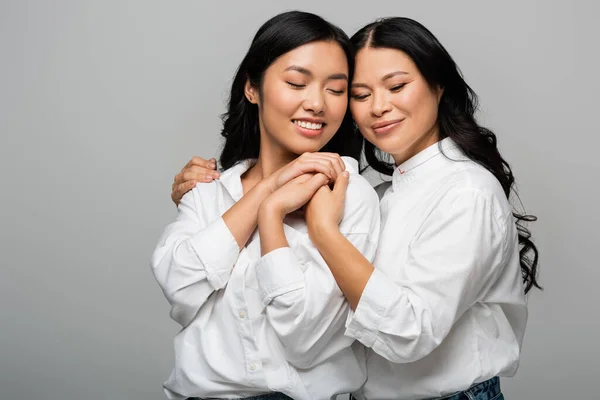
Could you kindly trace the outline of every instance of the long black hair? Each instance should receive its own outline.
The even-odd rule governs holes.
[[[231,88],[227,112],[222,115],[223,126],[221,134],[224,138],[224,144],[219,159],[222,168],[227,169],[242,160],[258,157],[260,142],[258,107],[247,100],[244,93],[244,88],[247,80],[260,90],[263,77],[266,70],[275,60],[286,53],[306,44],[317,41],[333,41],[340,45],[346,55],[350,78],[354,70],[354,51],[349,39],[343,30],[314,14],[297,11],[291,11],[276,15],[261,26],[255,35],[248,51],[236,72]],[[359,159],[362,145],[362,136],[354,130],[350,111],[348,110],[338,131],[320,151],[333,152]]]
[[[496,135],[490,130],[476,123],[475,115],[478,105],[477,95],[464,80],[457,66],[447,51],[432,33],[420,23],[408,18],[393,17],[381,19],[367,25],[354,34],[351,39],[356,51],[366,47],[395,49],[403,52],[411,58],[430,86],[444,88],[438,111],[439,139],[450,137],[469,158],[483,166],[497,178],[501,185],[507,198],[513,189],[514,178],[511,168],[498,151]],[[517,226],[520,249],[520,262],[526,293],[533,287],[541,288],[537,282],[538,252],[537,248],[531,239],[531,233],[523,223],[536,221],[536,217],[513,212]],[[385,161],[385,155],[371,143],[364,140],[365,159],[374,170],[392,176],[394,164]]]

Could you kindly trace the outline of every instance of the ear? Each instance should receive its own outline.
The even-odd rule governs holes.
[[[244,92],[245,96],[249,102],[253,104],[257,104],[258,102],[258,94],[255,86],[251,83],[249,79],[247,79],[244,88]]]
[[[438,85],[437,87],[436,85],[436,89],[435,91],[437,99],[438,105],[439,105],[442,96],[444,91],[444,88]]]

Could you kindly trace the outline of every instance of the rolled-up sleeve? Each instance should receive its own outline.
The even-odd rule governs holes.
[[[346,335],[355,338],[388,360],[399,363],[413,362],[430,354],[445,338],[458,318],[470,307],[479,300],[485,290],[491,285],[502,270],[507,249],[507,228],[511,216],[500,213],[498,203],[492,194],[474,189],[462,189],[447,194],[424,221],[409,245],[406,265],[396,265],[403,271],[399,279],[393,279],[382,271],[390,268],[399,261],[377,258],[374,263],[376,267],[365,288],[355,312],[350,314],[347,323]],[[386,269],[377,269],[381,263],[386,263]]]
[[[177,219],[165,229],[151,258],[151,267],[155,277],[165,296],[171,305],[171,317],[183,326],[188,326],[212,292],[221,289],[226,285],[239,253],[238,245],[221,216],[212,216],[213,220],[201,211],[199,188],[195,188],[184,196],[179,206]],[[202,187],[205,191],[211,189]]]

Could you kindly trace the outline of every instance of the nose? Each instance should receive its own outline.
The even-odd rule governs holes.
[[[304,101],[303,106],[304,109],[318,115],[323,113],[325,108],[325,101],[324,96],[320,88],[314,88],[313,90],[307,91],[307,95]]]
[[[380,94],[373,93],[373,99],[371,107],[371,111],[373,115],[379,117],[390,111],[392,107],[388,97],[385,93],[378,93]]]

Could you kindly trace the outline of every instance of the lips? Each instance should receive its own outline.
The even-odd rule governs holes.
[[[324,126],[327,124],[323,121],[318,119],[293,119],[292,122],[299,133],[306,137],[315,137],[321,135],[324,130]]]
[[[315,130],[318,130],[322,128],[324,124],[323,122],[316,120],[310,121],[312,120],[293,120],[292,122],[297,125],[303,128]],[[313,121],[318,121],[316,122]]]
[[[383,121],[372,125],[371,127],[376,134],[384,134],[389,132],[399,125],[404,119],[397,119],[395,120]]]

